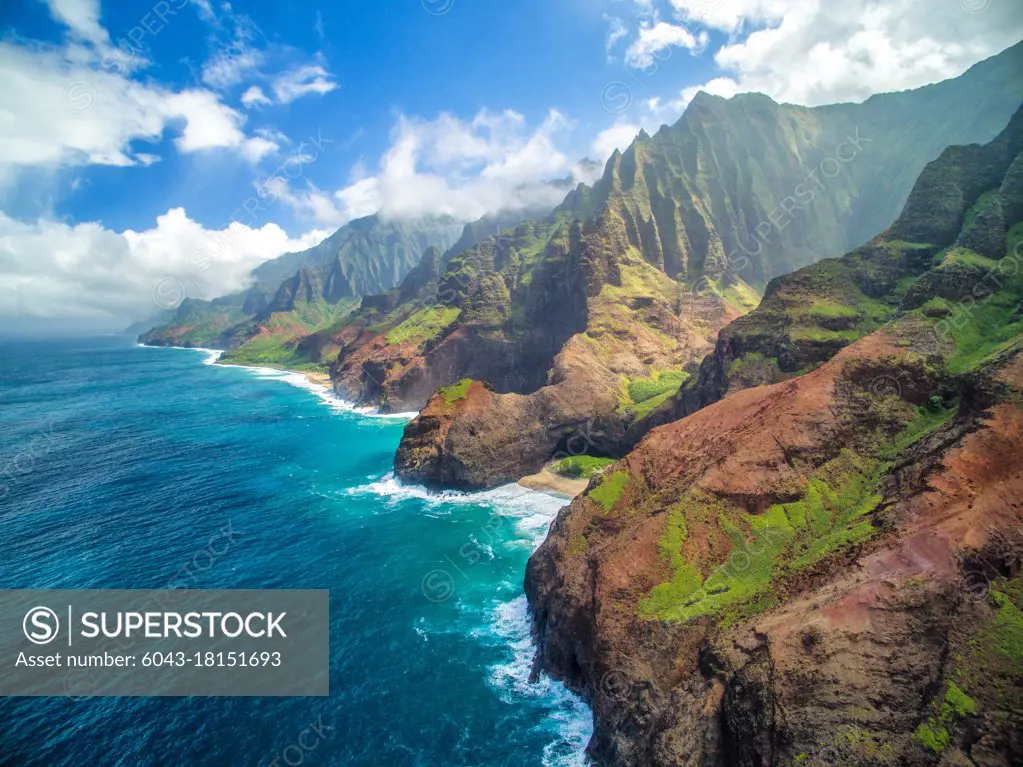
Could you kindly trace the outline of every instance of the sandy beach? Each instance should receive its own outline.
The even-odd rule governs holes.
[[[518,484],[529,489],[564,497],[572,498],[584,492],[589,483],[589,479],[575,479],[562,476],[551,471],[547,467],[535,474],[526,476],[518,480]]]
[[[305,378],[311,383],[316,385],[323,386],[330,390],[333,389],[331,380],[329,374],[322,372],[300,370],[296,370],[269,364],[257,365],[244,365],[225,362],[218,360],[214,364],[227,367],[229,366],[254,369],[263,368],[274,370],[301,376]]]
[[[312,383],[328,387],[328,388],[332,389],[332,383],[329,374],[317,372],[297,371],[289,371],[286,372],[293,372],[304,376]]]

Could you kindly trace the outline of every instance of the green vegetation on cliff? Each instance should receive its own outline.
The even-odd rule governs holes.
[[[337,327],[355,304],[351,300],[332,305],[320,299],[312,302],[299,302],[291,311],[274,313],[261,325],[253,327],[253,334],[239,346],[224,353],[220,361],[230,364],[275,367],[301,371],[326,372],[339,349],[331,340],[332,328]]]
[[[434,339],[439,335],[458,318],[460,312],[459,308],[439,306],[421,308],[386,334],[386,339],[389,344],[420,343]]]
[[[996,613],[987,630],[991,645],[1012,667],[1016,673],[1023,674],[1023,577],[1018,577],[995,586],[991,590],[991,599],[996,608]]]
[[[919,725],[913,737],[924,746],[936,754],[942,753],[951,742],[951,735],[948,728],[956,722],[974,714],[977,709],[975,701],[963,692],[954,682],[949,682],[944,699],[934,704],[936,710],[933,715]]]
[[[655,371],[648,377],[635,379],[627,379],[624,395],[628,396],[620,398],[619,409],[631,415],[635,420],[639,420],[656,408],[677,392],[679,388],[689,378],[689,374],[683,371]]]
[[[718,615],[729,619],[766,608],[775,601],[771,590],[779,577],[791,575],[841,551],[871,539],[877,531],[870,517],[883,499],[880,490],[887,472],[908,447],[949,421],[958,411],[955,403],[947,408],[939,401],[907,411],[896,392],[884,397],[877,394],[869,406],[901,421],[903,428],[888,441],[875,436],[868,456],[846,449],[810,473],[801,499],[773,505],[760,515],[742,512],[717,497],[696,490],[668,509],[659,549],[672,574],[670,580],[654,588],[638,607],[642,617],[684,622],[703,615]],[[700,561],[687,559],[685,544],[688,528],[695,523],[716,525],[731,543],[725,559],[703,576]]]
[[[438,394],[443,397],[446,406],[451,407],[466,397],[469,389],[473,382],[471,378],[464,378],[454,385],[443,387],[438,390]]]
[[[566,457],[555,464],[554,471],[559,474],[573,478],[585,478],[615,462],[614,459],[582,455]]]
[[[610,510],[622,495],[629,481],[629,471],[620,470],[609,474],[604,474],[599,484],[589,492],[588,497],[598,503],[606,510]]]
[[[949,361],[949,369],[955,373],[968,372],[998,352],[1017,342],[1023,331],[1023,315],[1020,302],[1023,298],[1023,223],[1016,223],[1010,230],[1006,238],[1006,256],[1000,261],[993,261],[963,249],[950,252],[936,271],[948,270],[947,261],[954,258],[959,264],[968,259],[978,267],[962,278],[965,294],[959,302],[949,303],[949,315],[936,323],[937,333],[955,343],[955,353]]]
[[[760,515],[741,512],[707,493],[693,492],[669,510],[660,544],[660,551],[672,570],[671,580],[656,587],[638,606],[642,617],[684,622],[700,616],[716,614],[744,603],[758,610],[772,603],[769,591],[776,576],[805,568],[831,553],[871,537],[874,527],[865,518],[881,500],[876,491],[878,479],[875,465],[846,450],[816,471],[811,477],[802,500],[774,505]],[[695,523],[717,525],[730,543],[726,561],[702,575],[699,561],[687,559],[683,549],[687,529]]]

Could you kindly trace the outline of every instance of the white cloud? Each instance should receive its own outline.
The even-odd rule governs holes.
[[[642,126],[623,122],[619,122],[600,132],[594,140],[591,149],[592,155],[604,161],[617,149],[624,151],[632,142]]]
[[[242,145],[241,150],[243,156],[251,162],[256,163],[265,157],[279,150],[280,146],[275,142],[259,136],[247,139]]]
[[[366,177],[358,180],[337,192],[335,196],[344,217],[357,218],[373,214],[381,208],[381,198],[379,180],[374,177]]]
[[[253,85],[244,92],[241,97],[241,102],[245,107],[250,108],[272,104],[270,100],[259,86]]]
[[[279,145],[291,143],[291,141],[283,132],[271,127],[255,128],[255,134]]]
[[[914,88],[959,75],[972,64],[1010,46],[1023,37],[1023,3],[992,2],[980,13],[967,13],[962,2],[934,2],[930,0],[852,0],[840,4],[821,0],[670,0],[681,20],[726,32],[730,37],[713,55],[722,76],[735,80],[737,91],[761,91],[780,101],[809,105],[862,100],[875,93]]]
[[[216,15],[209,0],[192,0],[193,5],[195,5],[200,18],[209,23],[215,24],[217,21]]]
[[[738,83],[730,78],[716,78],[700,86],[694,86],[687,88],[682,91],[682,107],[686,106],[695,96],[701,90],[709,94],[723,97],[724,98],[730,98],[737,94],[740,90]]]
[[[259,264],[287,252],[303,250],[323,240],[330,232],[316,230],[292,239],[276,224],[266,224],[257,230],[236,222],[223,230],[208,230],[189,218],[182,208],[174,208],[158,218],[154,227],[144,231],[113,232],[96,223],[68,224],[48,219],[28,223],[15,220],[0,212],[0,316],[21,316],[59,318],[92,317],[138,318],[151,316],[161,309],[154,299],[154,291],[165,306],[176,303],[176,297],[212,298],[247,287],[249,272]]]
[[[536,183],[540,179],[557,177],[571,171],[572,163],[555,142],[571,129],[570,120],[552,109],[541,124],[531,131],[527,129],[524,117],[512,111],[497,113],[483,110],[467,123],[447,113],[428,121],[400,117],[391,137],[391,144],[375,173],[357,179],[334,195],[345,216],[364,215],[376,206],[382,214],[398,217],[413,217],[431,213],[445,213],[463,220],[471,220],[502,209],[519,209],[539,204],[557,205],[565,193]]]
[[[365,212],[353,212],[345,210],[338,202],[335,196],[321,190],[309,180],[294,189],[289,181],[279,176],[273,176],[266,181],[255,185],[262,197],[268,198],[287,206],[297,213],[300,218],[314,222],[319,226],[338,227],[348,220],[375,212],[379,206]]]
[[[325,95],[338,87],[321,53],[311,59],[300,50],[279,41],[271,41],[248,15],[235,13],[230,3],[221,4],[222,16],[207,19],[212,29],[210,43],[215,51],[202,66],[202,81],[208,86],[220,91],[225,91],[247,81],[251,83],[241,96],[241,103],[247,108],[270,105],[275,100],[284,105],[309,94]],[[256,82],[268,85],[251,84]]]
[[[625,55],[625,61],[630,67],[643,68],[651,66],[660,53],[672,47],[681,47],[697,53],[707,44],[708,37],[705,31],[695,35],[683,26],[670,24],[662,21],[655,23],[645,23],[639,27],[637,39],[630,45]]]
[[[35,166],[46,169],[89,164],[114,165],[151,164],[153,155],[134,146],[136,142],[160,142],[168,129],[176,133],[175,144],[182,153],[227,147],[250,157],[266,145],[248,141],[242,129],[246,117],[220,101],[216,93],[200,88],[179,90],[132,78],[131,70],[147,63],[109,47],[105,32],[98,25],[98,6],[87,0],[50,0],[52,14],[67,25],[76,38],[87,39],[88,43],[71,42],[59,46],[16,39],[0,41],[0,181],[8,182],[14,169]]]
[[[609,16],[605,14],[604,19],[609,23],[609,29],[605,44],[606,53],[610,59],[613,49],[617,46],[618,42],[628,36],[629,31],[625,23],[621,18]]]
[[[688,19],[725,32],[737,32],[744,27],[774,23],[782,20],[792,9],[794,5],[819,5],[821,0],[809,0],[805,2],[789,0],[669,0],[671,5],[682,19]],[[848,6],[864,5],[863,0],[850,0]]]
[[[158,141],[169,124],[183,123],[182,135],[175,141],[182,152],[240,145],[245,138],[239,127],[245,118],[202,89],[173,92],[154,85],[144,85],[116,74],[86,69],[67,62],[57,51],[45,48],[25,49],[0,41],[0,168],[22,165],[58,166],[87,164],[132,165],[130,145],[135,140]]]
[[[208,91],[192,90],[165,96],[165,118],[185,117],[186,124],[182,134],[174,142],[181,152],[190,152],[221,147],[244,147],[246,143],[245,137],[239,126],[245,120],[239,113],[219,102],[216,95]]]
[[[337,83],[332,80],[332,75],[319,64],[311,64],[297,67],[276,75],[272,84],[272,89],[278,101],[285,104],[289,103],[305,95],[313,93],[323,95],[337,88]]]
[[[544,179],[571,177],[592,182],[591,169],[576,167],[557,146],[557,141],[574,127],[563,114],[552,109],[541,124],[530,131],[523,116],[511,110],[498,113],[482,110],[470,122],[445,113],[430,121],[400,116],[391,135],[391,143],[375,170],[367,171],[363,162],[357,163],[347,185],[331,194],[309,182],[289,183],[279,176],[255,185],[296,211],[302,217],[325,226],[338,226],[352,219],[375,213],[398,218],[413,218],[430,214],[446,214],[468,222],[491,212],[548,206],[552,209],[564,199],[566,188],[540,183]]]
[[[263,62],[264,58],[261,52],[243,43],[239,43],[231,48],[218,52],[205,62],[202,69],[202,81],[211,87],[222,90],[238,84],[258,69]]]
[[[99,22],[100,15],[99,0],[46,0],[51,14],[55,20],[59,21],[66,25],[73,34],[79,38],[100,46],[109,44],[109,35]]]

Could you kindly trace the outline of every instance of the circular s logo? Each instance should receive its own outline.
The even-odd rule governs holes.
[[[33,608],[26,613],[23,622],[23,630],[26,637],[32,642],[40,645],[49,643],[58,636],[59,628],[59,620],[57,614],[48,607],[39,606]]]

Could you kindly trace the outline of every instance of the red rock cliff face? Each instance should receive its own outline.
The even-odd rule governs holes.
[[[526,586],[535,613],[540,663],[591,701],[597,726],[590,752],[602,763],[620,765],[934,764],[1018,765],[1023,759],[1023,664],[1004,629],[1017,616],[1023,593],[1018,571],[1023,544],[1023,408],[1023,363],[1015,353],[998,358],[981,377],[955,382],[921,364],[907,333],[878,332],[849,347],[816,371],[793,381],[742,391],[679,422],[656,429],[559,516],[529,564]],[[957,396],[956,413],[917,430],[921,403]]]

